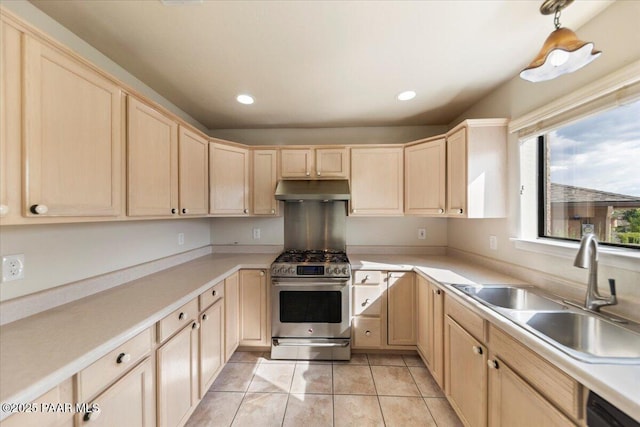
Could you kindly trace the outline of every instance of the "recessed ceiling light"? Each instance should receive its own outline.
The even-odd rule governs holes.
[[[405,101],[410,100],[416,97],[416,92],[412,91],[404,91],[397,95],[397,99],[401,101]]]
[[[254,103],[254,99],[252,96],[245,94],[241,94],[236,97],[236,100],[240,103],[244,104],[249,105]]]

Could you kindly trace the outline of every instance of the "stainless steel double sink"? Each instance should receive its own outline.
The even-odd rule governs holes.
[[[622,325],[597,314],[574,308],[530,286],[496,285],[471,285],[451,284],[458,290],[506,317],[525,329],[576,359],[591,363],[640,364],[640,325],[632,323]]]

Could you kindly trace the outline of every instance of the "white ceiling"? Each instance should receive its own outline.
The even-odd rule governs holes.
[[[474,103],[499,85],[513,78],[531,61],[553,28],[553,16],[542,16],[538,11],[541,1],[518,0],[488,1],[208,1],[180,6],[166,6],[158,0],[30,0],[33,4],[78,35],[210,129],[235,128],[428,125],[446,125]],[[606,8],[612,1],[575,1],[562,13],[561,24],[575,30]],[[413,101],[397,102],[396,94],[407,89],[415,90],[418,95]],[[238,93],[250,93],[257,101],[248,107],[234,101]]]

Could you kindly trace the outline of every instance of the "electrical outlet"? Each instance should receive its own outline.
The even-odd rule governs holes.
[[[259,228],[253,228],[253,239],[256,240],[260,239],[261,237],[261,229]]]
[[[184,233],[178,233],[178,245],[184,245]]]
[[[427,239],[426,238],[426,229],[424,228],[419,228],[418,231],[418,239],[423,240]]]
[[[493,235],[490,235],[489,238],[489,246],[491,250],[497,250],[498,248],[498,244],[497,237]]]
[[[23,254],[16,255],[11,255],[3,256],[2,261],[2,278],[3,282],[6,282],[25,278],[24,277],[24,271],[25,259]]]

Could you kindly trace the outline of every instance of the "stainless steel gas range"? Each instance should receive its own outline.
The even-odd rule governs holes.
[[[271,358],[276,359],[293,359],[310,360],[314,359],[335,360],[350,360],[351,342],[351,315],[350,306],[351,268],[346,253],[342,251],[304,250],[290,250],[282,253],[271,266],[272,288],[271,294],[272,308],[272,335]]]

